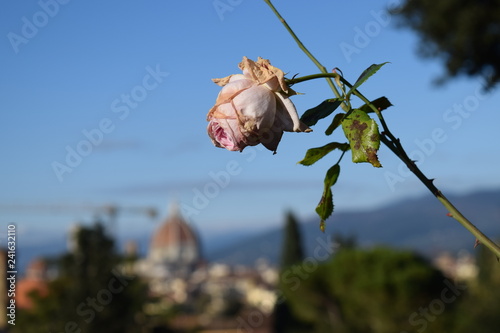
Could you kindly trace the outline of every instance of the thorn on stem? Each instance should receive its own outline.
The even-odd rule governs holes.
[[[479,245],[481,244],[479,240],[477,239],[476,239],[474,244],[474,248],[475,248]]]
[[[450,217],[454,217],[453,216],[451,213],[447,213],[446,216]]]

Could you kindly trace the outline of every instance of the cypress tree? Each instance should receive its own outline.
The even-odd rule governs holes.
[[[286,216],[284,234],[283,244],[281,258],[281,266],[282,270],[286,269],[286,268],[299,263],[304,259],[304,255],[299,228],[297,220],[291,211],[287,211]]]
[[[280,281],[283,281],[284,276],[291,270],[294,265],[300,265],[304,258],[304,254],[301,239],[300,232],[297,220],[291,211],[288,211],[285,216],[284,236],[281,257],[281,264]],[[280,297],[274,309],[274,318],[273,331],[277,333],[297,333],[310,332],[311,326],[297,319],[293,312],[292,304],[285,297]],[[280,283],[280,288],[282,289],[287,287],[281,283]]]

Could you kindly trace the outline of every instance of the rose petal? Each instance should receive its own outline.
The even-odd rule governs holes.
[[[215,83],[223,87],[218,95],[215,105],[208,111],[207,118],[209,124],[207,130],[212,142],[218,147],[222,147],[233,151],[238,150],[242,151],[246,146],[262,143],[266,148],[275,152],[282,137],[284,131],[308,132],[312,130],[300,121],[294,105],[288,97],[296,93],[286,84],[283,71],[270,65],[269,60],[260,58],[255,62],[243,56],[243,61],[238,65],[244,73],[232,75],[219,79],[212,79]]]
[[[285,131],[302,132],[310,132],[312,131],[307,125],[300,121],[297,111],[292,101],[286,96],[280,93],[276,93],[275,95],[279,101],[278,106],[279,121],[283,122],[283,128]],[[291,129],[289,121],[293,122],[292,123]]]
[[[210,120],[207,130],[210,137],[215,146],[225,148],[231,151],[237,151],[242,150],[246,145],[241,141],[242,135],[238,133],[237,129],[238,125],[236,120],[225,119]]]
[[[277,148],[281,140],[283,134],[283,130],[280,124],[279,123],[275,123],[269,130],[263,133],[261,133],[260,141],[267,149],[276,153]]]
[[[217,98],[216,103],[217,104],[225,103],[229,101],[244,90],[256,85],[256,82],[246,79],[239,79],[230,82],[222,88]]]
[[[267,89],[261,86],[255,86],[243,91],[234,98],[232,103],[237,113],[241,123],[244,124],[244,129],[250,132],[263,129],[267,129],[271,128],[274,122],[276,110],[276,100],[273,93]]]

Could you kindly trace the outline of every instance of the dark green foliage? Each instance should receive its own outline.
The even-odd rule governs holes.
[[[443,282],[444,278],[441,274],[422,259],[409,252],[399,252],[383,248],[370,251],[354,250],[340,252],[327,268],[327,272],[331,272],[331,277],[328,282],[329,288],[341,302],[342,316],[349,331],[370,332],[382,332],[408,330],[412,328],[408,321],[410,315],[420,307],[428,305],[435,298],[439,297],[441,291],[444,287]]]
[[[98,223],[93,226],[80,229],[76,236],[76,248],[71,252],[64,255],[57,260],[58,277],[49,283],[49,292],[47,298],[34,297],[34,309],[20,311],[14,332],[32,333],[45,332],[101,332],[116,333],[139,332],[139,325],[137,321],[142,310],[142,305],[145,300],[145,289],[142,283],[135,277],[121,273],[119,267],[120,259],[115,252],[113,241],[105,232],[104,227]]]
[[[315,125],[319,120],[329,116],[332,113],[339,107],[342,101],[343,100],[336,98],[332,99],[327,99],[317,106],[304,112],[300,119],[303,122],[309,126]]]
[[[334,130],[340,126],[345,116],[345,113],[341,112],[342,113],[337,113],[332,120],[331,124],[328,127],[325,131],[326,136],[327,135],[331,135],[334,131]]]
[[[276,304],[274,312],[274,319],[273,332],[278,333],[303,333],[310,332],[314,328],[312,324],[302,321],[294,319],[299,316],[299,314],[295,314],[289,303],[285,300]]]
[[[357,240],[356,236],[352,235],[348,235],[348,236],[340,234],[341,233],[337,233],[333,235],[333,242],[335,245],[337,253],[339,251],[346,250],[351,250],[356,248]]]
[[[471,283],[459,306],[459,314],[457,317],[458,326],[457,333],[479,332],[484,333],[497,333],[500,326],[500,317],[499,313],[500,305],[500,264],[494,254],[484,247],[479,247],[477,261],[479,272],[477,280]]]
[[[321,147],[313,148],[309,149],[306,153],[306,156],[302,160],[297,163],[307,166],[309,166],[315,163],[329,153],[336,149],[338,149],[342,151],[346,151],[350,149],[350,147],[348,143],[331,142]]]
[[[391,103],[385,96],[381,97],[371,101],[370,103],[374,106],[379,110],[382,111],[393,105]],[[370,113],[375,112],[366,104],[365,104],[358,108],[366,113]]]
[[[320,200],[315,210],[321,220],[320,225],[320,230],[324,232],[325,228],[325,220],[332,214],[334,209],[333,198],[333,194],[331,188],[337,181],[339,176],[340,170],[340,165],[337,163],[332,166],[327,172],[325,176],[324,183],[324,187],[322,195]]]
[[[304,257],[299,228],[298,223],[293,213],[289,211],[286,215],[282,253],[280,276],[294,267],[300,265]],[[274,313],[274,332],[288,332],[293,333],[306,332],[310,327],[307,325],[295,320],[295,316],[291,311],[290,306],[286,299],[279,299],[275,306]]]
[[[407,0],[402,6],[394,11],[403,26],[406,26],[417,32],[420,37],[420,53],[426,57],[439,58],[443,60],[446,68],[446,73],[443,78],[448,78],[463,74],[470,76],[485,76],[488,88],[493,87],[500,79],[500,0],[444,0],[440,1],[430,0]]]
[[[356,81],[355,83],[346,94],[347,97],[353,93],[358,88],[369,78],[373,75],[383,66],[389,62],[383,62],[385,63],[377,64],[373,64],[366,69],[360,76]]]
[[[282,252],[281,267],[283,269],[299,263],[303,260],[304,256],[301,239],[300,232],[297,220],[291,211],[286,213],[286,220],[284,236]]]
[[[425,261],[412,253],[380,248],[368,251],[348,248],[337,253],[333,259],[326,263],[320,264],[313,270],[304,264],[301,271],[293,270],[283,273],[281,281],[281,289],[295,321],[308,328],[305,332],[367,333],[415,331],[423,328],[423,324],[415,320],[411,323],[409,317],[421,308],[428,307],[432,301],[441,297],[441,292],[446,286],[444,276]],[[426,332],[449,332],[450,314],[453,309],[453,304],[447,304],[445,310],[425,327]]]

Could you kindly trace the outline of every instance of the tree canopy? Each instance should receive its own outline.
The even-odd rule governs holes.
[[[419,51],[422,56],[430,58],[439,58],[443,60],[446,70],[443,76],[438,81],[442,82],[453,77],[464,75],[472,77],[479,76],[484,77],[486,88],[491,88],[499,82],[500,78],[500,0],[406,0],[401,6],[393,10],[393,14],[399,19],[400,26],[407,27],[415,31],[420,37]]]
[[[59,275],[48,283],[48,296],[33,295],[34,308],[20,312],[19,319],[12,331],[25,333],[38,332],[101,332],[118,333],[137,332],[140,328],[137,318],[140,316],[145,299],[145,291],[144,286],[136,277],[123,274],[119,268],[121,260],[115,249],[113,239],[107,235],[102,224],[98,223],[92,226],[80,228],[74,236],[74,248],[69,252],[53,260]]]
[[[282,256],[281,261],[281,265],[282,269],[284,269],[295,264],[299,263],[304,259],[304,255],[303,251],[301,238],[298,223],[295,217],[292,212],[287,212],[286,216],[285,233],[283,243]]]
[[[444,332],[449,325],[450,312],[455,306],[452,302],[448,304],[440,301],[439,315],[426,320],[426,311],[440,299],[444,290],[452,289],[451,284],[441,273],[420,257],[412,253],[384,248],[377,248],[370,250],[349,248],[340,251],[329,261],[318,265],[315,270],[309,270],[307,276],[291,274],[281,281],[280,287],[291,317],[295,323],[294,327],[280,332],[364,332],[412,332],[416,330],[431,332]],[[446,296],[453,296],[450,290]]]

